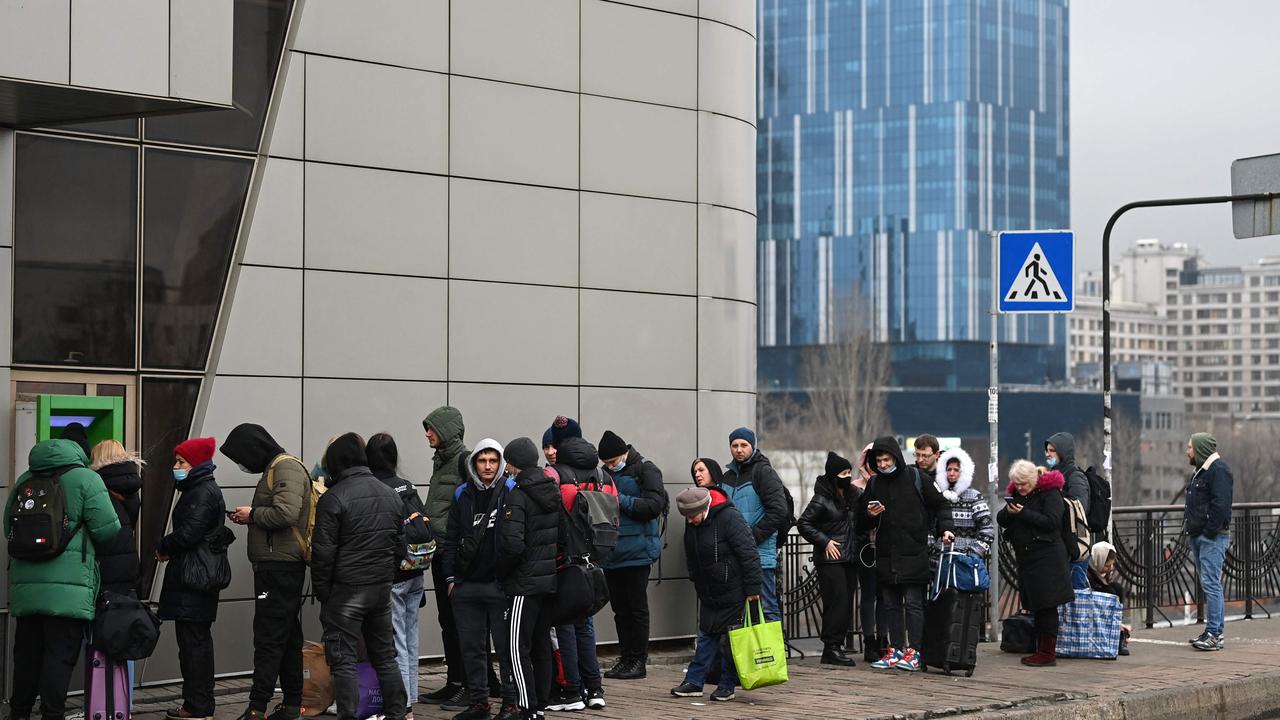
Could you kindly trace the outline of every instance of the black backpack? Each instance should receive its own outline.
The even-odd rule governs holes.
[[[1098,474],[1095,468],[1091,466],[1085,472],[1089,487],[1089,507],[1087,513],[1087,524],[1090,531],[1097,532],[1104,532],[1110,519],[1112,504],[1111,486],[1105,479]]]
[[[786,518],[783,526],[778,529],[778,536],[777,545],[780,549],[786,545],[791,530],[796,526],[797,520],[795,513],[795,505],[794,498],[790,490],[785,483],[781,483],[786,503]]]
[[[620,519],[620,513],[617,490],[611,478],[597,467],[584,477],[579,477],[577,469],[557,465],[556,469],[562,484],[567,482],[575,485],[578,489],[572,509],[567,511],[569,522],[569,555],[576,560],[584,560],[596,566],[607,563],[618,542]]]
[[[98,597],[92,635],[94,647],[113,660],[138,660],[149,658],[157,645],[160,634],[161,621],[145,602],[141,602],[132,592],[126,596],[105,589]]]
[[[11,557],[30,562],[42,562],[51,560],[62,554],[80,527],[72,528],[67,511],[66,494],[61,481],[61,475],[77,466],[67,466],[49,471],[33,472],[25,483],[14,490],[15,495],[10,512],[10,531],[8,535],[8,552]],[[81,546],[82,560],[88,555],[83,535]]]

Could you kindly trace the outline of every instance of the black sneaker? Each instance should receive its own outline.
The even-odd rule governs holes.
[[[717,688],[710,696],[711,700],[716,701],[725,702],[734,700],[736,696],[735,692],[733,688]]]
[[[522,713],[519,707],[514,705],[507,705],[502,707],[500,713],[496,716],[495,720],[520,720],[522,717]]]
[[[703,690],[700,686],[687,682],[683,682],[682,684],[674,688],[670,691],[671,695],[678,697],[703,697]]]
[[[1195,637],[1188,640],[1188,643],[1194,645],[1195,643],[1204,641],[1209,636],[1209,632],[1206,630],[1199,635]]]
[[[270,713],[266,715],[266,720],[298,720],[301,715],[301,708],[297,706],[287,706],[282,703],[277,705]]]
[[[205,716],[194,713],[183,706],[182,707],[171,709],[166,711],[166,717],[169,720],[212,720],[212,715]],[[29,720],[26,718],[15,718],[10,720]]]
[[[265,720],[265,716],[264,712],[251,707],[248,707],[236,720]]]
[[[440,703],[453,697],[459,688],[464,687],[459,683],[446,683],[446,685],[436,691],[420,694],[418,697],[419,702],[425,704]]]
[[[468,706],[461,712],[453,716],[452,720],[488,720],[490,717],[490,708],[488,703],[476,703]]]
[[[440,703],[440,709],[447,711],[458,711],[471,709],[479,704],[473,704],[470,699],[470,694],[467,688],[459,685],[454,694]]]
[[[601,709],[605,708],[607,704],[605,700],[604,693],[601,688],[592,689],[587,692],[586,703],[587,707],[593,709]]]
[[[1207,633],[1203,639],[1199,639],[1193,643],[1193,647],[1198,650],[1205,651],[1218,651],[1225,648],[1225,640],[1222,634],[1216,635]]]
[[[553,692],[546,709],[555,712],[567,711],[571,712],[584,710],[586,705],[578,689],[574,688],[557,688]]]
[[[646,677],[646,668],[644,659],[632,659],[621,662],[604,675],[606,678],[624,680],[641,679]]]

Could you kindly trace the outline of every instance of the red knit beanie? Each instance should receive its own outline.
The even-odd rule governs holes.
[[[214,437],[190,438],[175,447],[174,453],[181,457],[194,467],[212,460],[216,449],[216,441]]]

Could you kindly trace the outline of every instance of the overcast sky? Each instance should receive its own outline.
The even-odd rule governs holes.
[[[1071,201],[1073,229],[1077,232],[1077,268],[1101,268],[1101,235],[1108,217],[1121,205],[1135,200],[1184,196],[1230,194],[1230,162],[1236,158],[1280,152],[1280,0],[1076,0],[1070,4]],[[1193,208],[1141,209],[1127,212],[1113,231],[1113,257],[1144,236],[1199,245],[1213,264],[1240,264],[1264,255],[1280,255],[1280,236],[1244,241],[1233,239],[1228,205]]]

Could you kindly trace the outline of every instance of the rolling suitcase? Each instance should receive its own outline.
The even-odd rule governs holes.
[[[956,671],[964,671],[967,678],[972,675],[976,666],[977,644],[982,634],[984,593],[961,592],[954,589],[947,589],[926,605],[925,614],[924,643],[921,654],[921,668],[926,671],[928,667],[940,668],[946,674]]]
[[[130,716],[130,686],[127,662],[114,661],[92,646],[87,649],[85,687],[85,720],[127,720]]]

